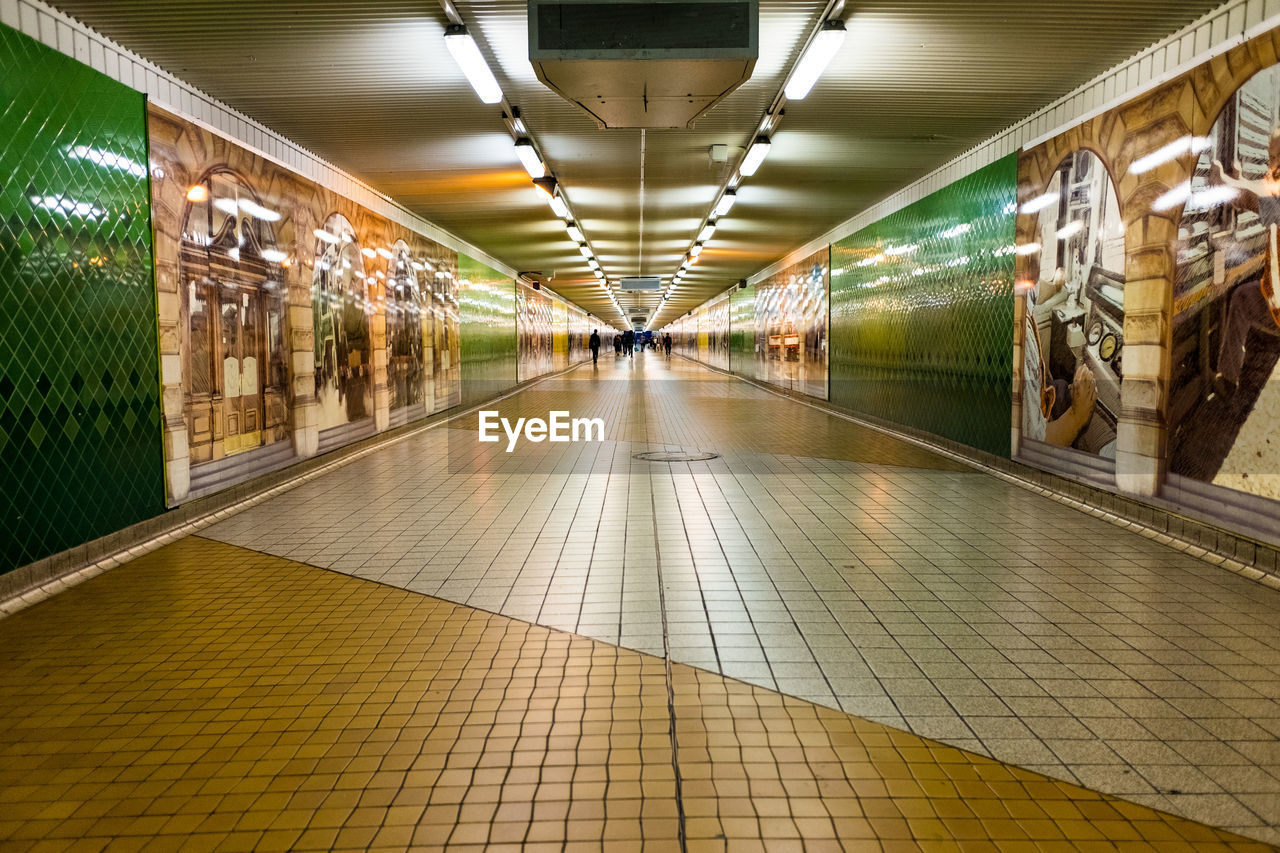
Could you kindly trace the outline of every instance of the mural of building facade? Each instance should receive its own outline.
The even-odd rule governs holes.
[[[152,173],[152,202],[164,401],[165,460],[169,503],[176,503],[454,405],[459,401],[457,254],[188,120],[151,105],[148,110]]]
[[[521,382],[543,375],[565,369],[590,357],[587,343],[592,329],[600,329],[603,341],[605,326],[582,309],[544,288],[536,289],[520,280],[516,287],[516,318],[518,349],[518,377]]]
[[[145,105],[142,95],[6,26],[0,27],[0,175],[0,341],[0,489],[0,574],[157,515],[163,509],[159,419],[160,400],[150,233]]]

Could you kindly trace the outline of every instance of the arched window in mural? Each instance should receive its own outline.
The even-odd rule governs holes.
[[[353,229],[348,220],[340,214],[331,214],[322,229],[317,229],[312,293],[316,395],[320,405],[320,429],[357,421],[372,416],[372,369],[370,319],[375,307],[369,297],[362,254]]]
[[[1178,263],[1174,289],[1170,407],[1170,473],[1280,500],[1280,440],[1275,437],[1276,415],[1280,408],[1280,306],[1280,190],[1280,67],[1271,67],[1251,77],[1226,104],[1206,137],[1183,139],[1197,159],[1189,184],[1171,191],[1168,201],[1183,204],[1178,237]]]
[[[1036,245],[1020,247],[1039,259],[1037,282],[1027,293],[1027,324],[1024,350],[1023,437],[1058,446],[1068,447],[1114,459],[1122,375],[1125,269],[1125,232],[1115,185],[1099,156],[1089,151],[1077,151],[1060,162],[1043,193],[1031,204],[1036,210]]]
[[[388,385],[391,410],[422,404],[425,397],[425,373],[423,329],[424,300],[409,248],[401,239],[392,248],[387,272],[386,325]]]
[[[282,273],[288,255],[277,247],[273,225],[282,215],[262,204],[247,182],[228,168],[210,170],[187,190],[187,206],[183,222],[179,266],[186,322],[185,366],[188,379],[185,406],[192,463],[199,464],[281,440],[287,436],[288,378],[286,343],[286,293]]]

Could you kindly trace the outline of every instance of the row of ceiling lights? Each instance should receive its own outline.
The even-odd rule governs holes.
[[[572,240],[623,322],[629,326],[629,321],[607,283],[606,275],[580,226],[573,215],[555,177],[551,174],[517,108],[508,106],[503,115],[514,138],[515,154],[554,213],[565,225],[567,236]],[[453,12],[449,17],[455,21],[446,28],[444,39],[450,53],[483,103],[496,105],[504,102],[503,92],[474,39]],[[447,14],[451,12],[450,5],[445,7]]]
[[[713,236],[721,219],[727,216],[736,202],[738,189],[743,179],[753,176],[763,163],[771,148],[771,135],[776,129],[781,116],[782,99],[778,99],[766,112],[757,132],[737,168],[726,183],[691,246],[683,256],[680,265],[663,297],[664,302],[679,289],[689,269],[696,264],[705,246]],[[843,44],[846,34],[845,24],[838,16],[831,15],[826,18],[805,49],[783,88],[785,101],[800,101],[807,96]]]

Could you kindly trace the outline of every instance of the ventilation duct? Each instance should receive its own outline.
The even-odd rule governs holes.
[[[661,285],[661,278],[656,276],[644,276],[642,277],[624,277],[619,280],[619,286],[622,291],[656,291],[660,289]]]
[[[567,100],[587,111],[603,128],[685,128],[749,78],[758,56],[758,0],[528,0],[530,60],[540,81]]]

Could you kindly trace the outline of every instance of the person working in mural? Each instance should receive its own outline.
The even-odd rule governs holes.
[[[1082,150],[1065,156],[1041,191],[1023,205],[1023,214],[1035,216],[1035,242],[1023,242],[1032,281],[1025,287],[1026,303],[1024,344],[1022,430],[1025,438],[1114,459],[1122,370],[1124,291],[1124,230],[1114,183],[1097,154]]]
[[[1253,74],[1226,102],[1207,135],[1191,140],[1199,153],[1187,184],[1178,229],[1178,266],[1173,289],[1174,312],[1171,339],[1174,356],[1170,379],[1169,424],[1169,474],[1173,476],[1280,500],[1280,443],[1275,440],[1275,424],[1280,413],[1280,384],[1275,381],[1280,360],[1280,300],[1277,295],[1280,226],[1280,65]],[[1231,495],[1221,500],[1246,507],[1250,502]],[[1190,488],[1189,483],[1173,482],[1177,488]]]
[[[1280,271],[1277,267],[1278,232],[1280,228],[1280,128],[1275,128],[1270,138],[1268,151],[1269,169],[1261,179],[1249,179],[1228,174],[1219,160],[1213,160],[1210,185],[1228,187],[1256,202],[1258,222],[1266,229],[1264,249],[1248,267],[1259,266],[1256,277],[1251,276],[1231,291],[1221,336],[1214,388],[1226,401],[1232,400],[1239,385],[1251,332],[1270,339],[1269,346],[1275,348],[1280,342]]]
[[[1095,377],[1092,370],[1082,362],[1077,366],[1071,383],[1053,377],[1042,355],[1032,309],[1035,300],[1029,295],[1024,352],[1023,435],[1059,447],[1070,447],[1092,419],[1097,398]],[[1066,274],[1059,268],[1054,280],[1060,288]]]

